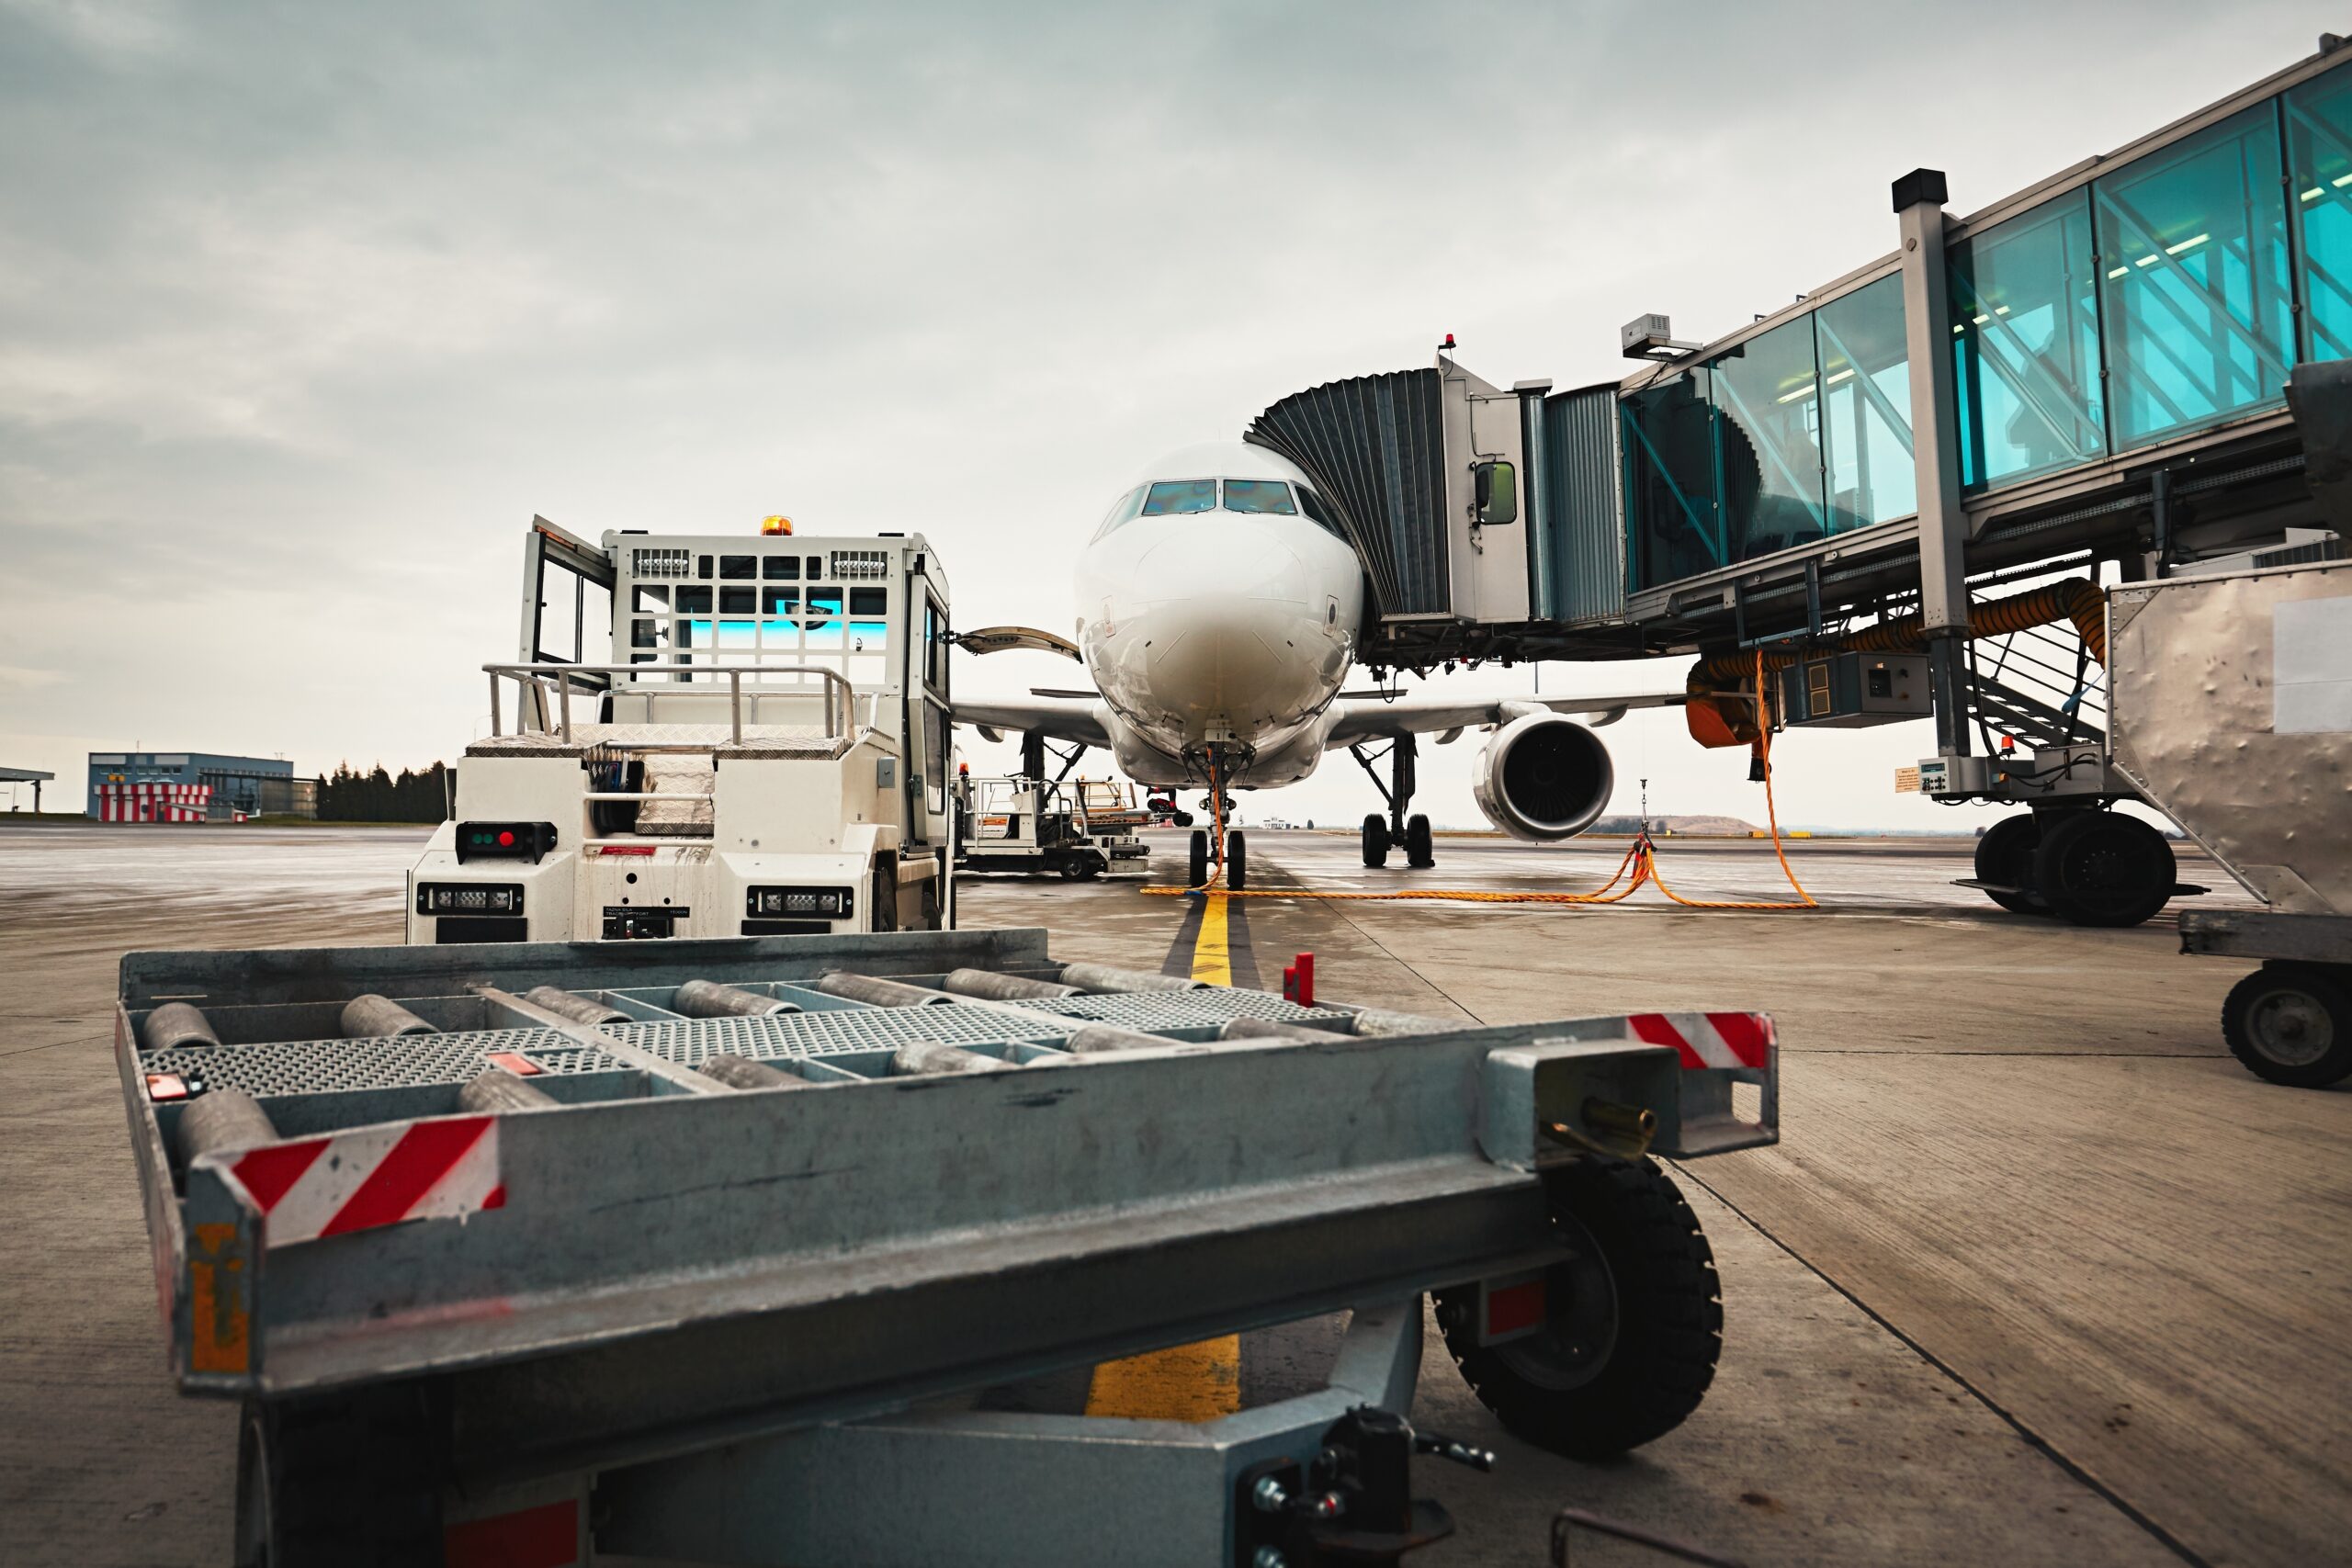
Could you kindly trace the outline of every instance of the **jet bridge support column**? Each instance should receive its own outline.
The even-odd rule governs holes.
[[[1969,605],[1963,551],[1968,524],[1962,503],[1955,384],[1951,368],[1951,334],[1943,209],[1948,194],[1944,172],[1919,168],[1894,182],[1892,197],[1902,241],[1901,265],[1918,515],[1917,530],[1922,604],[1939,753],[1965,756],[1969,750],[1964,655]]]

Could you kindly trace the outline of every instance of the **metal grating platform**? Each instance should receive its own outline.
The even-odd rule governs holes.
[[[566,1075],[624,1069],[628,1065],[606,1052],[581,1046],[553,1030],[506,1029],[366,1040],[332,1039],[179,1049],[141,1054],[143,1070],[199,1079],[211,1089],[237,1089],[258,1097],[463,1084],[485,1070],[491,1052],[525,1053],[548,1074]]]
[[[1328,1007],[1304,1007],[1269,992],[1218,987],[1202,990],[1096,994],[1023,1002],[1023,1008],[1147,1031],[1182,1028],[1216,1027],[1240,1016],[1308,1024],[1322,1021],[1336,1022],[1344,1033],[1347,1012]]]
[[[1075,1032],[1077,1024],[1059,1026],[1050,1020],[1025,1021],[1017,1015],[987,1007],[946,1006],[904,1008],[854,1008],[752,1017],[685,1020],[610,1026],[612,1036],[683,1066],[697,1066],[714,1054],[730,1053],[759,1057],[817,1055],[889,1050],[916,1040],[958,1043],[1026,1042],[1049,1044]]]

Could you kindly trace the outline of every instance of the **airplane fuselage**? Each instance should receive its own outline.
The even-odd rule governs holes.
[[[1205,784],[1212,750],[1218,756],[1221,781],[1258,787],[1304,779],[1320,760],[1333,704],[1354,656],[1363,612],[1362,573],[1355,552],[1325,519],[1329,514],[1303,472],[1269,450],[1237,443],[1190,448],[1157,464],[1118,502],[1080,554],[1076,569],[1077,638],[1103,702],[1102,717],[1122,772],[1146,785]]]

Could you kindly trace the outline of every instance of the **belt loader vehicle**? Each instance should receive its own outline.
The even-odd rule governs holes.
[[[442,825],[408,882],[408,941],[421,944],[802,934],[939,928],[951,922],[947,582],[922,535],[838,538],[606,533],[596,546],[535,518],[526,542],[520,660],[490,666],[490,734],[470,743],[457,772],[454,820]]]

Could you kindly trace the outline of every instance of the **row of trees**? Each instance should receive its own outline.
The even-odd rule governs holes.
[[[345,762],[320,781],[317,817],[327,821],[438,823],[447,818],[447,784],[444,763],[436,761],[424,771],[402,770],[397,776],[390,775],[380,764],[363,773]]]

